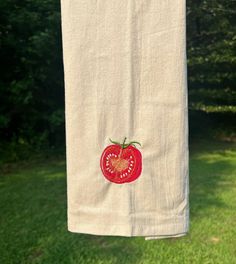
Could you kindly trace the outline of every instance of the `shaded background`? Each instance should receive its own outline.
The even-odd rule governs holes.
[[[56,0],[1,0],[0,5],[1,14],[0,19],[0,53],[1,69],[0,92],[1,96],[0,111],[0,154],[3,159],[10,160],[16,160],[30,157],[33,152],[46,152],[57,149],[64,149],[65,143],[64,95],[62,52],[60,20],[60,2]],[[235,1],[218,0],[206,1],[187,0],[187,39],[190,130],[190,140],[207,135],[229,141],[235,141],[235,136],[236,92],[235,88],[236,74],[236,33],[235,15],[236,6]]]

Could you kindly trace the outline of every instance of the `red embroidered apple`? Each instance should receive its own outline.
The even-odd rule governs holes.
[[[107,180],[111,181],[111,182],[119,184],[131,182],[135,180],[140,176],[142,169],[142,156],[140,151],[136,148],[135,144],[140,144],[139,142],[133,141],[126,143],[126,137],[123,143],[121,144],[117,142],[110,140],[113,144],[106,147],[102,154],[100,161],[100,166],[103,173]]]

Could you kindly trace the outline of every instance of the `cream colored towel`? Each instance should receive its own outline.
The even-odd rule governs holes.
[[[186,13],[185,0],[61,0],[65,86],[67,162],[68,228],[70,232],[87,233],[97,235],[144,236],[149,239],[184,236],[189,228],[188,180],[188,128],[186,50]]]

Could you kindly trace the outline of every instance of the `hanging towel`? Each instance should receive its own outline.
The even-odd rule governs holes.
[[[169,237],[179,237],[185,235],[189,230],[188,173],[188,126],[186,48],[186,4],[184,0],[61,0],[65,91],[66,141],[68,210],[68,231],[95,235],[136,236],[143,236],[147,239],[159,239]]]

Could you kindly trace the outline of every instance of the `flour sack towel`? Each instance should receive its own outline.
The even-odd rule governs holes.
[[[72,232],[100,235],[135,236],[143,236],[147,239],[159,239],[169,237],[177,237],[185,235],[189,227],[188,178],[188,133],[186,47],[186,4],[184,0],[61,0],[63,45],[65,84],[65,104],[66,126],[68,214],[68,229]]]

